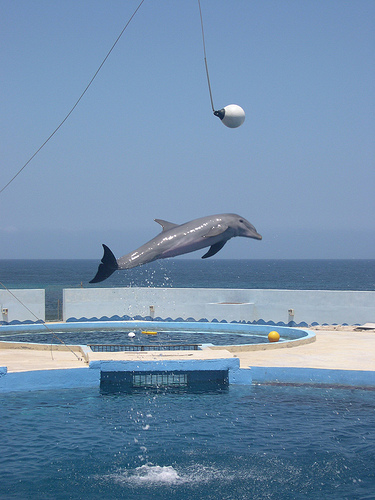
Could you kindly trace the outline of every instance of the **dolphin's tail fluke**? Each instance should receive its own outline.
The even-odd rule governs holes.
[[[111,274],[118,269],[118,265],[115,257],[111,250],[107,246],[103,244],[104,254],[99,265],[97,273],[94,278],[89,283],[96,283],[106,280]]]

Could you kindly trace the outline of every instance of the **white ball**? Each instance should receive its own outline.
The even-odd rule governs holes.
[[[136,333],[135,335],[135,332],[129,332],[128,335],[128,337],[132,338],[135,337]]]
[[[245,120],[245,112],[240,106],[233,104],[225,106],[223,109],[224,111],[224,116],[221,120],[224,125],[230,128],[236,128],[242,125]]]

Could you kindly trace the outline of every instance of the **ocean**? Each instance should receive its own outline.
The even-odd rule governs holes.
[[[42,288],[46,289],[46,320],[61,319],[62,293],[63,288],[88,287],[129,287],[218,288],[323,290],[375,290],[375,259],[367,260],[233,260],[167,259],[154,262],[144,266],[115,273],[102,283],[92,285],[88,284],[97,272],[98,260],[0,260],[0,282],[9,289]]]

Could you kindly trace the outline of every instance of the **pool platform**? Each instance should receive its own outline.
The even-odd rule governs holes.
[[[101,373],[128,371],[144,376],[134,380],[146,380],[147,374],[154,372],[160,375],[179,371],[187,377],[189,372],[202,372],[209,369],[219,372],[225,370],[228,374],[228,383],[249,384],[304,384],[330,386],[357,387],[375,389],[375,328],[364,329],[354,326],[326,325],[311,328],[316,336],[316,342],[304,343],[287,348],[278,348],[254,350],[242,350],[233,346],[229,350],[225,348],[215,349],[208,347],[201,350],[185,351],[103,352],[88,352],[77,347],[73,351],[56,349],[51,350],[51,346],[45,346],[44,350],[6,348],[0,347],[0,392],[39,390],[56,388],[91,387],[101,385]],[[180,382],[188,380],[180,378]]]

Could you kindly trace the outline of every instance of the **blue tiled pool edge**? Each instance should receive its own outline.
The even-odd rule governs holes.
[[[99,388],[102,371],[154,372],[205,371],[228,371],[229,384],[251,385],[252,381],[250,369],[241,369],[239,358],[222,358],[224,359],[190,360],[175,360],[99,361],[91,361],[89,367],[66,369],[41,370],[22,372],[7,372],[7,367],[0,367],[0,393],[24,391],[81,388]]]
[[[239,358],[224,358],[226,359],[202,360],[116,361],[92,361],[89,367],[66,369],[40,370],[24,372],[14,372],[8,373],[6,367],[0,367],[0,393],[64,389],[81,388],[99,388],[101,370],[160,371],[213,370],[228,370],[229,376],[229,384],[249,385],[253,384],[312,385],[331,387],[360,388],[375,389],[375,372],[371,371],[284,367],[257,367],[239,368]]]
[[[251,367],[252,379],[252,384],[279,384],[304,385],[339,386],[355,388],[371,388],[375,389],[375,371],[355,370],[326,369],[316,368],[294,367],[260,367]]]
[[[81,368],[42,370],[19,372],[13,372],[7,373],[6,367],[0,367],[0,393],[48,390],[84,388],[92,388],[99,387],[100,379],[100,372],[97,370],[90,370],[86,367]]]

